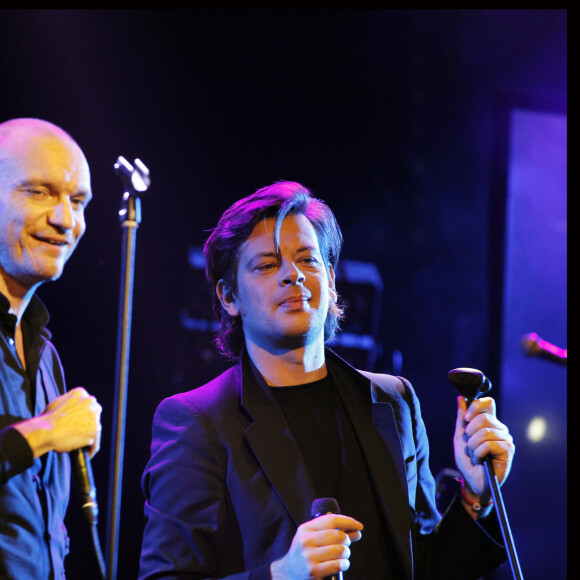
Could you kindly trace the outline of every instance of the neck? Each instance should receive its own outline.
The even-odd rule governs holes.
[[[256,344],[247,341],[246,346],[249,355],[255,365],[264,378],[267,384],[271,386],[286,386],[303,384],[324,378],[327,373],[325,362],[324,346],[323,342],[307,345],[294,349],[274,352],[267,350]]]
[[[24,286],[12,277],[5,273],[0,267],[0,291],[8,300],[10,304],[9,312],[17,317],[18,325],[35,291],[39,284],[28,287]]]

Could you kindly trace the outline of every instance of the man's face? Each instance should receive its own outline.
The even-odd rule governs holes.
[[[218,292],[222,297],[222,303],[231,316],[241,315],[246,342],[251,342],[271,352],[299,347],[317,340],[324,344],[324,326],[334,285],[334,272],[327,270],[320,252],[317,235],[310,221],[303,215],[289,215],[283,222],[280,233],[280,247],[277,253],[273,237],[275,221],[272,217],[261,221],[240,249],[237,276],[237,291],[228,292],[218,284]]]
[[[91,198],[90,174],[86,160],[77,145],[60,136],[46,132],[12,136],[0,151],[0,274],[8,277],[25,289],[29,289],[42,282],[57,279],[62,273],[65,264],[85,231],[84,209]]]

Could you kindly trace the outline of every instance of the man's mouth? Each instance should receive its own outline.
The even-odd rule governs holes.
[[[308,302],[310,298],[310,296],[304,295],[301,295],[297,296],[293,296],[286,299],[281,302],[281,305],[291,306],[294,305],[299,305]]]
[[[68,239],[62,239],[58,238],[46,237],[35,236],[35,239],[41,242],[56,246],[68,246],[70,242],[69,241]]]

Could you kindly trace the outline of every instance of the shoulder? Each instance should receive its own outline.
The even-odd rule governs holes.
[[[359,369],[353,367],[330,349],[326,349],[326,359],[329,369],[333,371],[338,371],[346,377],[350,377],[355,382],[366,389],[366,381],[360,381],[361,375],[365,379],[370,382],[372,398],[375,403],[380,401],[391,402],[395,399],[407,398],[408,397],[412,398],[413,391],[409,381],[403,378],[384,373],[377,373]]]
[[[240,411],[240,400],[241,380],[238,366],[234,366],[206,384],[186,392],[175,394],[162,400],[155,411],[152,426],[152,453],[157,451],[165,444],[180,442],[185,443],[188,449],[197,448],[214,449],[218,442],[224,442],[243,435],[243,429],[247,426]]]
[[[405,381],[398,377],[388,374],[371,372],[362,370],[358,370],[358,372],[370,380],[372,385],[379,389],[387,394],[400,396],[405,395],[407,386]]]
[[[179,409],[189,409],[190,411],[202,413],[211,413],[218,408],[222,409],[231,401],[235,404],[236,399],[239,404],[241,381],[241,371],[239,365],[235,365],[221,374],[211,381],[203,385],[188,391],[173,395],[162,400],[157,409],[157,413],[172,413]]]
[[[396,413],[409,414],[417,419],[420,414],[420,404],[414,388],[408,380],[404,378],[382,373],[373,373],[366,371],[358,371],[370,381],[371,385],[371,395],[374,402],[384,402],[391,403],[394,407]]]

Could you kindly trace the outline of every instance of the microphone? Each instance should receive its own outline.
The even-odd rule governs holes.
[[[493,387],[490,381],[480,370],[470,368],[459,368],[449,371],[448,376],[449,381],[459,392],[462,396],[469,400],[476,399],[485,394]]]
[[[567,349],[560,348],[544,340],[536,333],[528,333],[523,336],[521,340],[521,347],[525,354],[529,356],[537,356],[565,366],[567,366]]]
[[[522,580],[521,571],[502,496],[498,480],[494,470],[491,456],[487,455],[483,459],[482,465],[490,488],[493,501],[497,514],[504,543],[506,547],[509,563],[514,579]],[[448,372],[448,380],[467,400],[467,404],[488,392],[492,387],[491,383],[481,370],[469,368],[457,368]]]
[[[311,512],[311,517],[312,519],[329,513],[340,514],[340,509],[337,500],[333,498],[319,498],[312,501]],[[338,573],[324,578],[324,580],[343,580],[343,572],[338,572]]]
[[[77,486],[77,490],[80,497],[82,509],[86,520],[92,526],[96,526],[98,522],[98,506],[96,498],[96,488],[94,482],[93,473],[86,447],[69,452]]]

